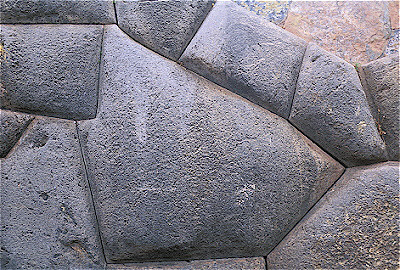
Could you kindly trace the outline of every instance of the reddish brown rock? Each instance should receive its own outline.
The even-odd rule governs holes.
[[[399,1],[397,0],[393,1],[390,1],[389,4],[389,13],[391,25],[392,30],[393,29],[399,29]]]

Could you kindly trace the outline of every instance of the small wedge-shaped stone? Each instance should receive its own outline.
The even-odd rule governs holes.
[[[0,7],[0,11],[1,23],[6,24],[57,24],[111,24],[116,22],[114,9],[112,0],[28,0],[2,0]]]
[[[267,261],[268,269],[399,269],[399,227],[398,223],[399,211],[399,162],[388,162],[359,168],[350,168],[332,188],[268,256]]]
[[[399,146],[400,136],[399,134],[400,130],[399,122],[400,114],[400,98],[399,75],[399,57],[397,56],[387,57],[374,61],[362,66],[361,76],[363,77],[363,83],[372,108],[375,119],[378,124],[381,133],[386,143],[390,160],[400,160]]]
[[[106,27],[104,49],[104,71],[101,82],[101,102],[97,118],[79,122],[79,128],[90,174],[106,255],[109,262],[159,260],[177,260],[261,256],[267,254],[340,175],[343,168],[282,118],[218,86],[145,48],[132,40],[115,26]]]
[[[9,152],[18,140],[26,128],[33,119],[35,117],[25,114],[17,113],[9,111],[0,110],[0,158],[4,158]]]
[[[5,159],[1,160],[1,254],[1,269],[102,269],[103,262],[101,246],[96,229],[96,223],[78,141],[76,127],[73,121],[46,118],[38,116],[32,123],[12,153]]]
[[[348,166],[354,166],[386,160],[386,152],[385,145],[378,132],[377,127],[369,109],[368,103],[355,68],[350,64],[317,46],[311,43],[307,49],[299,77],[289,120],[307,136],[329,153]]]
[[[4,49],[6,58],[3,62],[0,77],[3,87],[0,96],[1,108],[70,119],[86,119],[95,117],[97,106],[97,91],[102,33],[102,26],[74,25],[3,25],[1,30],[3,35]]]
[[[251,13],[238,5],[230,1],[218,1],[179,60],[186,67],[222,86],[279,115],[287,119],[289,115],[290,104],[294,95],[296,81],[306,46],[306,42],[261,17]]]
[[[116,8],[118,20],[118,25],[129,35],[134,39],[149,48],[173,60],[177,60],[209,12],[215,0],[179,0],[159,1],[137,0],[116,0]]]

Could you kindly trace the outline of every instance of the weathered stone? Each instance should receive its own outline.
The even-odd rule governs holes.
[[[290,104],[292,99],[299,70],[306,45],[304,41],[285,31],[261,17],[253,14],[232,2],[218,1],[179,60],[186,67],[200,74],[214,82],[285,118],[289,115]]]
[[[0,158],[4,158],[9,152],[18,140],[26,128],[33,119],[34,117],[29,115],[0,110]]]
[[[229,270],[266,270],[265,261],[263,257],[255,257],[253,258],[231,258],[227,259],[205,260],[196,260],[188,262],[187,261],[167,262],[144,263],[124,264],[109,264],[107,269],[111,269],[142,270],[157,270],[155,269],[164,270]]]
[[[399,226],[398,222],[399,212],[399,162],[389,162],[387,163],[360,168],[350,168],[333,187],[303,219],[267,257],[268,269],[399,269]]]
[[[369,63],[369,64],[362,66],[362,70],[361,74],[370,104],[375,112],[375,119],[382,135],[388,147],[387,148],[390,160],[399,160],[400,158],[399,147],[400,133],[399,119],[400,115],[399,72],[399,57],[397,56],[387,57]]]
[[[3,88],[0,94],[0,100],[2,108],[70,119],[85,119],[95,117],[97,106],[97,91],[102,33],[102,26],[74,25],[2,25],[2,33],[6,58],[3,62],[0,77],[3,84]]]
[[[30,127],[12,153],[5,159],[1,160],[1,253],[1,269],[78,269],[101,269],[103,264],[101,247],[95,227],[96,223],[85,173],[81,158],[75,123],[71,121],[65,120],[44,118],[39,116],[32,123]]]
[[[104,72],[101,82],[101,101],[97,118],[78,123],[91,181],[107,259],[110,263],[136,261],[178,260],[261,256],[266,255],[339,176],[343,169],[340,165],[322,151],[285,120],[218,86],[141,46],[132,40],[115,26],[106,26],[104,46]]]
[[[379,134],[376,125],[369,109],[368,103],[355,68],[345,61],[322,49],[314,44],[310,44],[307,49],[299,77],[289,120],[317,144],[348,166],[363,165],[386,160],[386,151],[384,143]]]
[[[389,11],[391,26],[392,29],[398,29],[400,28],[399,23],[399,1],[397,0],[393,0],[389,1]]]
[[[399,41],[400,29],[396,29],[398,30],[393,30],[391,35],[389,39],[385,50],[383,56],[395,55],[397,56],[399,55],[399,51],[400,43]]]
[[[118,20],[118,25],[129,35],[134,39],[149,48],[173,60],[177,60],[197,30],[212,7],[215,0],[190,0],[154,1],[140,0],[136,1],[128,0],[116,0],[116,8]]]
[[[2,0],[0,6],[0,16],[2,24],[16,24],[40,24],[44,23],[49,24],[53,24],[57,23],[64,24],[111,24],[116,22],[114,9],[112,0],[36,0]]]

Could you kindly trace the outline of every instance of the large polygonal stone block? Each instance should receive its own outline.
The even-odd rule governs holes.
[[[180,0],[158,1],[136,0],[116,0],[116,9],[118,20],[118,25],[129,35],[134,39],[149,48],[173,60],[178,59],[212,7],[215,0]]]
[[[38,116],[32,123],[12,153],[6,158],[0,160],[1,164],[1,269],[87,269],[101,269],[103,264],[101,245],[96,228],[96,222],[80,151],[75,122],[66,120],[52,119]]]
[[[289,116],[290,105],[292,100],[301,63],[306,47],[306,42],[257,15],[253,14],[234,3],[229,1],[218,1],[196,34],[179,60],[186,67],[222,86],[279,115],[285,118]]]
[[[0,75],[3,89],[1,89],[0,96],[1,107],[6,109],[71,119],[86,119],[95,117],[97,108],[97,93],[98,77],[102,36],[102,26],[76,25],[2,25],[1,31],[6,59],[2,61],[2,71]]]
[[[348,169],[338,182],[331,189],[302,220],[268,256],[267,261],[268,269],[398,269],[400,249],[398,236],[400,232],[398,220],[399,214],[399,162],[388,162],[365,167]]]
[[[306,52],[299,77],[289,120],[307,136],[329,153],[348,166],[353,166],[372,163],[387,160],[386,148],[369,109],[368,103],[357,73],[353,66],[314,44],[310,43]]]
[[[181,260],[232,257],[264,256],[271,250],[341,174],[344,169],[285,120],[216,85],[145,48],[132,40],[115,26],[106,26],[104,52],[104,71],[101,82],[101,101],[97,118],[78,122],[78,126],[93,188],[94,197],[107,259],[110,263],[133,261]]]

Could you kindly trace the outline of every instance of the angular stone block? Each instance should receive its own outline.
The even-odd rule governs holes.
[[[216,83],[281,116],[288,119],[290,106],[292,100],[299,71],[306,46],[306,42],[259,16],[253,14],[234,3],[229,1],[218,1],[179,60],[186,67]]]
[[[373,109],[376,122],[377,122],[381,133],[388,147],[387,148],[390,160],[399,160],[400,158],[399,148],[400,132],[399,120],[400,116],[399,71],[399,58],[397,54],[396,56],[386,57],[369,63],[369,64],[362,66],[361,76],[363,79],[364,88],[366,91],[369,98],[370,104]]]
[[[1,22],[4,24],[57,24],[109,24],[116,23],[114,9],[112,0],[28,0],[2,0],[0,7],[0,12]]]
[[[118,20],[118,25],[129,35],[138,42],[168,58],[174,60],[178,59],[212,7],[215,0],[193,0],[189,1],[185,0],[155,1],[139,0],[116,0],[116,9]]]
[[[388,162],[382,164],[359,168],[349,168],[342,177],[303,219],[267,257],[268,269],[399,269],[399,226],[398,222],[399,210],[399,162]]]
[[[132,40],[115,26],[106,26],[104,46],[104,71],[101,82],[101,101],[97,118],[78,122],[93,188],[93,192],[107,259],[109,263],[167,260],[207,259],[212,258],[265,256],[341,174],[343,167],[322,151],[285,120],[218,86],[145,48]]]
[[[101,269],[104,264],[102,257],[102,252],[96,229],[96,223],[78,141],[75,123],[67,120],[51,119],[38,116],[33,122],[13,152],[5,159],[1,160],[1,256],[1,269],[97,269]]]
[[[6,58],[3,62],[0,77],[4,88],[0,93],[0,100],[2,108],[70,119],[86,119],[95,117],[97,106],[97,91],[101,44],[102,40],[102,26],[74,25],[2,25],[2,33]]]
[[[311,43],[307,49],[299,77],[289,120],[307,136],[329,153],[348,166],[367,164],[386,160],[386,152],[385,145],[379,134],[369,108],[367,100],[356,71],[352,65]]]
[[[29,115],[0,110],[0,158],[4,158],[9,152],[18,140],[26,128],[33,119],[34,117]]]

